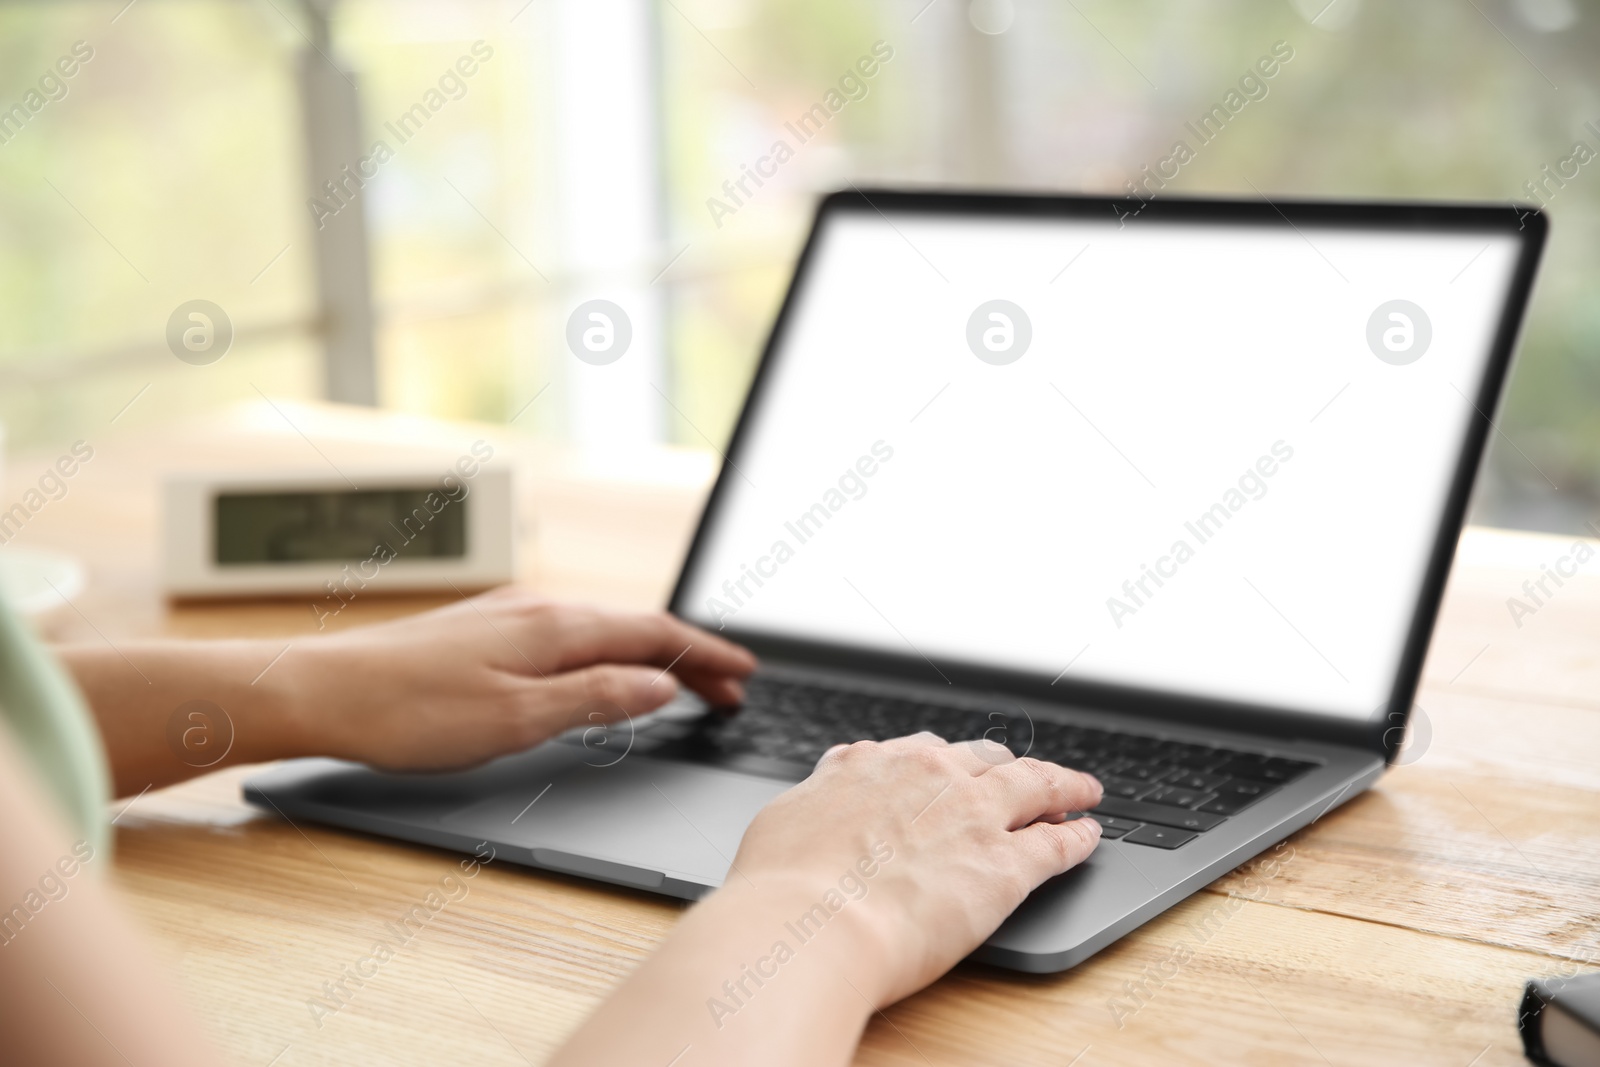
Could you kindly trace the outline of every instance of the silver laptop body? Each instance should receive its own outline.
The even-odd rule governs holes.
[[[246,781],[245,798],[282,815],[690,900],[723,883],[745,828],[761,806],[803,777],[826,744],[925,727],[1090,769],[1108,783],[1104,840],[1088,862],[1043,886],[974,954],[976,959],[1032,973],[1065,970],[1367,788],[1400,752],[1431,629],[1546,236],[1543,216],[1514,206],[1236,202],[851,190],[823,201],[669,606],[675,614],[747,645],[762,657],[746,709],[729,720],[686,695],[653,716],[583,730],[465,773],[398,775],[322,758],[282,763]]]

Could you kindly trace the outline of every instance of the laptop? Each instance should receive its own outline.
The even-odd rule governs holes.
[[[690,900],[722,884],[748,821],[836,743],[930,730],[952,740],[984,738],[1100,777],[1103,841],[1087,862],[1040,887],[974,955],[1028,973],[1064,971],[1372,785],[1399,753],[1432,628],[1546,235],[1543,215],[1511,206],[1103,198],[850,189],[822,202],[675,588],[670,611],[750,647],[762,660],[738,715],[715,714],[687,695],[650,717],[574,733],[464,773],[401,775],[323,759],[287,762],[247,780],[246,799],[287,816],[453,850],[492,850],[500,861]]]

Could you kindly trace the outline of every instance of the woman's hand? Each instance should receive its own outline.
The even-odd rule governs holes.
[[[1034,759],[1015,759],[1006,748],[986,741],[951,745],[927,733],[881,743],[863,742],[830,750],[809,779],[773,800],[749,826],[724,886],[691,911],[660,950],[621,986],[551,1061],[552,1067],[668,1062],[690,1047],[695,1064],[829,1065],[847,1063],[871,1013],[927,985],[974,949],[1042,882],[1085,860],[1100,840],[1095,820],[1065,818],[1099,803],[1102,787],[1089,776]]]
[[[743,698],[741,680],[755,668],[755,658],[743,648],[664,614],[630,614],[552,603],[517,588],[508,587],[429,612],[305,642],[292,648],[283,664],[297,689],[304,720],[300,728],[310,750],[399,770],[465,767],[532,746],[575,726],[598,724],[652,711],[675,697],[679,679],[714,705],[738,704]]]
[[[230,764],[312,755],[336,756],[397,770],[461,768],[533,746],[573,726],[590,725],[654,710],[677,694],[679,679],[716,705],[742,700],[741,679],[756,667],[753,656],[733,644],[662,614],[628,614],[550,603],[517,588],[506,588],[396,621],[292,641],[158,641],[66,647],[58,651],[89,700],[104,739],[119,795],[130,795]]]
[[[768,805],[748,828],[725,891],[796,894],[816,901],[833,889],[850,900],[841,908],[874,957],[872,996],[878,1008],[894,1002],[927,985],[982,943],[1038,884],[1082,862],[1098,844],[1101,826],[1093,819],[1063,819],[1099,804],[1102,788],[1093,777],[1033,758],[1016,759],[1006,747],[989,741],[949,744],[928,732],[883,743],[862,742],[829,750],[812,776]],[[855,884],[861,885],[859,900],[849,899]]]

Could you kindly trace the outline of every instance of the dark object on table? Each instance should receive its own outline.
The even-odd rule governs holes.
[[[1549,1067],[1600,1067],[1600,973],[1592,973],[1568,978],[1534,979],[1527,983],[1519,1014],[1519,1025],[1526,1055],[1534,1062]]]

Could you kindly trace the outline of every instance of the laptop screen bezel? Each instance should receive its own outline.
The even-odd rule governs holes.
[[[1174,197],[1145,200],[1108,197],[851,188],[824,197],[767,340],[668,605],[670,613],[692,621],[685,605],[708,540],[729,495],[727,491],[785,340],[787,329],[809,278],[820,236],[832,219],[848,211],[883,217],[887,223],[895,213],[982,217],[1110,220],[1129,227],[1148,222],[1269,226],[1296,230],[1332,227],[1513,236],[1521,245],[1474,404],[1480,416],[1470,420],[1440,517],[1389,698],[1366,719],[1062,677],[1053,680],[1040,674],[939,657],[936,674],[923,657],[778,635],[728,624],[721,635],[776,661],[922,682],[947,682],[968,691],[1011,693],[1033,700],[1239,732],[1344,744],[1379,753],[1391,762],[1400,748],[1477,473],[1516,347],[1548,229],[1546,215],[1529,205],[1401,202],[1252,201]]]

